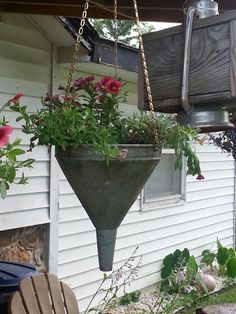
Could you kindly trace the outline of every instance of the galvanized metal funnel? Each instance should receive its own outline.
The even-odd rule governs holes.
[[[193,111],[192,112],[188,114],[183,110],[178,112],[177,115],[177,121],[181,124],[192,127],[197,128],[199,128],[201,133],[211,132],[215,132],[228,130],[234,128],[234,125],[230,122],[229,118],[229,114],[228,111],[224,110],[215,110],[210,106],[207,107],[203,109],[205,110],[200,110],[196,107],[193,107]]]
[[[99,260],[99,266],[102,271],[108,271],[112,270],[117,228],[134,202],[141,191],[146,181],[153,171],[160,159],[161,150],[155,150],[152,145],[118,145],[119,149],[128,153],[125,159],[114,159],[110,160],[108,166],[102,154],[94,152],[91,147],[87,146],[74,150],[61,151],[57,150],[56,157],[64,173],[95,227],[97,232],[97,241]]]

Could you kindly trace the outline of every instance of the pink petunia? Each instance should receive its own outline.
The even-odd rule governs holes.
[[[118,160],[122,160],[127,158],[128,154],[128,149],[122,149],[119,153],[117,157]]]
[[[201,174],[199,174],[196,179],[197,180],[202,180],[206,178]]]
[[[77,79],[74,83],[74,87],[78,89],[84,89],[90,86],[90,84],[94,79],[95,81],[95,77],[93,76],[89,76],[85,78],[81,78],[81,77]]]
[[[108,93],[117,94],[119,93],[122,86],[122,83],[119,81],[115,79],[111,79],[105,84],[106,90]]]
[[[21,97],[25,96],[24,95],[23,93],[17,93],[14,97],[9,100],[9,102],[11,102],[15,104],[19,103]]]
[[[2,147],[8,144],[9,142],[9,134],[11,134],[13,130],[14,129],[10,126],[3,126],[1,127],[0,128],[0,147]]]
[[[63,98],[65,102],[67,102],[75,100],[75,96],[73,95],[66,95],[61,97]]]

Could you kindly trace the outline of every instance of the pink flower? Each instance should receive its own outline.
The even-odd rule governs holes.
[[[65,102],[72,101],[75,99],[75,96],[71,95],[64,95],[66,96],[62,96]]]
[[[128,155],[128,149],[124,149],[120,151],[117,158],[119,160],[127,159],[126,158]]]
[[[19,103],[21,97],[25,95],[22,93],[17,93],[14,97],[9,100],[9,102],[13,102],[15,104]]]
[[[100,81],[99,80],[96,86],[96,90],[100,91],[104,86],[105,88],[106,83],[109,82],[109,81],[114,79],[114,78],[110,76],[105,76],[107,77],[103,77]]]
[[[74,83],[74,87],[78,89],[84,89],[90,86],[90,83],[94,80],[95,80],[94,76],[88,76],[90,77],[82,78],[81,77],[77,79]]]
[[[46,93],[46,95],[43,100],[45,102],[47,102],[51,100],[51,95],[50,97],[49,93]]]
[[[108,93],[117,94],[119,93],[122,86],[122,83],[119,81],[115,79],[111,79],[105,84],[106,90]]]
[[[86,83],[90,83],[91,81],[95,80],[95,77],[94,76],[90,76],[88,77],[87,77],[84,79]]]
[[[0,128],[0,147],[2,147],[6,145],[7,143],[8,145],[9,139],[9,134],[11,134],[13,130],[14,129],[10,126],[3,126],[1,127]]]
[[[202,180],[206,178],[201,174],[201,173],[197,176],[196,180]]]
[[[59,95],[50,96],[49,93],[47,93],[43,100],[44,103],[51,102],[54,104],[59,100]]]
[[[74,104],[74,106],[80,107],[81,105],[81,103],[79,101],[75,101]]]

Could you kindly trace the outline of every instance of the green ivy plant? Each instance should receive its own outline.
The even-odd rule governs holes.
[[[107,160],[118,157],[119,152],[116,144],[152,144],[157,147],[170,147],[174,148],[176,156],[176,168],[182,168],[182,156],[184,155],[187,160],[187,173],[193,175],[197,175],[199,179],[203,179],[201,172],[199,161],[194,150],[189,143],[189,141],[198,141],[198,130],[181,126],[171,118],[166,116],[158,117],[154,120],[153,115],[144,114],[140,116],[124,117],[119,110],[119,103],[125,102],[128,93],[123,90],[124,83],[120,80],[109,76],[103,78],[96,82],[93,76],[77,79],[69,91],[60,85],[61,95],[51,96],[48,95],[42,99],[42,107],[34,114],[28,114],[26,106],[21,106],[18,102],[9,107],[19,114],[17,121],[23,120],[23,132],[32,135],[31,140],[31,149],[37,143],[43,145],[54,145],[58,148],[64,150],[71,148],[75,149],[85,144],[89,144],[97,151],[103,154]]]
[[[9,144],[9,137],[13,130],[13,129],[5,119],[4,116],[0,119],[0,196],[3,200],[7,196],[7,192],[12,184],[27,184],[27,179],[22,171],[19,176],[17,172],[24,168],[31,168],[34,161],[33,159],[20,160],[18,157],[25,154],[25,151],[19,147],[20,143],[21,143],[21,139],[17,139],[13,142]],[[0,115],[4,108],[12,103],[17,103],[22,94],[17,94],[15,97],[8,101],[8,103],[3,106],[0,110]]]

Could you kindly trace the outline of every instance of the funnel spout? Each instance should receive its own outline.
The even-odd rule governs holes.
[[[113,229],[107,230],[109,229],[96,229],[97,241],[98,254],[99,262],[99,267],[101,271],[110,271],[112,270],[115,245],[116,239],[117,229]]]

